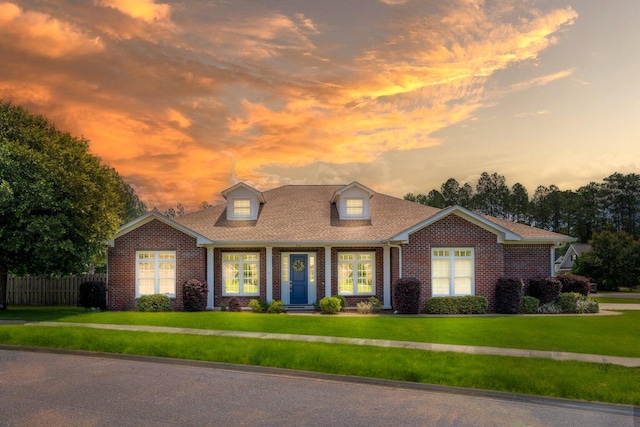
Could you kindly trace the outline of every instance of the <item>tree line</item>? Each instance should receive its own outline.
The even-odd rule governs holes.
[[[556,185],[538,186],[531,198],[525,187],[520,182],[508,187],[504,176],[494,173],[483,172],[474,187],[468,183],[461,184],[453,178],[449,178],[438,190],[434,189],[425,194],[406,193],[404,199],[439,208],[458,205],[478,213],[509,220],[576,237],[581,242],[588,242],[594,234],[602,231],[625,232],[632,236],[640,237],[640,175],[633,173],[625,175],[617,172],[605,178],[600,182],[592,182],[575,190],[560,190]]]

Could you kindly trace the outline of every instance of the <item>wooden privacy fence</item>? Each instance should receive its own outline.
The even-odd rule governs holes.
[[[84,275],[58,276],[30,276],[16,277],[11,275],[8,277],[7,290],[7,301],[9,305],[54,306],[54,305],[73,306],[78,306],[79,289],[79,285],[86,281],[99,281],[106,282],[107,278],[107,274],[88,274]]]

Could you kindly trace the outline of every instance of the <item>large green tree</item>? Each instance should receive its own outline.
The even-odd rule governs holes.
[[[24,108],[0,101],[0,243],[0,309],[6,309],[6,289],[8,273],[23,274],[68,274],[84,271],[102,249],[104,241],[110,239],[125,216],[127,195],[122,193],[125,187],[115,171],[102,163],[99,158],[89,153],[88,140],[79,139],[59,130],[44,117],[31,114]]]
[[[577,274],[589,277],[599,283],[601,290],[617,290],[621,287],[634,287],[640,285],[640,241],[624,231],[616,232],[606,230],[595,234],[589,242],[591,246],[590,251],[584,253],[577,259],[572,271]]]

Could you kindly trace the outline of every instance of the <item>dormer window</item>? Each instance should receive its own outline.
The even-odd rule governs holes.
[[[375,193],[366,187],[356,182],[354,182],[341,188],[335,192],[330,203],[335,203],[339,216],[341,220],[368,220],[371,218],[370,213],[370,200]]]
[[[265,203],[264,197],[261,192],[244,183],[239,183],[221,193],[227,201],[227,220],[257,220],[261,205]]]
[[[251,217],[251,199],[233,199],[233,216],[239,218],[243,217],[247,218]]]
[[[364,199],[360,198],[346,198],[346,215],[354,217],[362,217],[364,214]]]

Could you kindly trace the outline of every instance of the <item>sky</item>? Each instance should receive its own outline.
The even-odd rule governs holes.
[[[615,173],[640,173],[640,2],[636,0],[261,0],[23,0],[0,1],[0,98],[46,116],[57,128],[90,140],[90,151],[119,172],[149,208],[163,209],[182,203],[190,212],[203,202],[219,203],[221,191],[242,180],[263,191],[286,184],[347,184],[355,180],[381,193],[401,197],[408,192],[425,194],[451,178],[474,185],[482,172],[503,174],[509,186],[520,182],[532,195],[538,185],[556,185],[563,190],[572,190]]]

